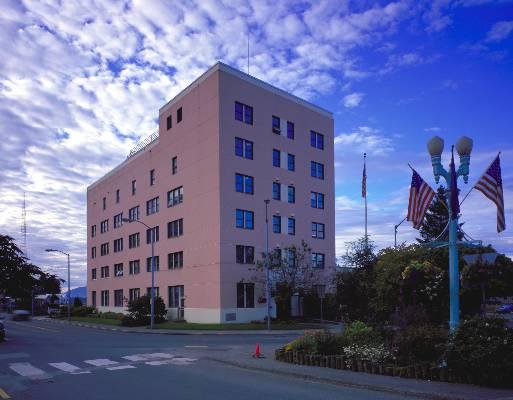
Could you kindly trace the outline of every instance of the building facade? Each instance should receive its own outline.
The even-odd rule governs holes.
[[[155,288],[166,304],[170,318],[198,322],[244,322],[263,319],[266,314],[264,287],[255,266],[266,248],[265,200],[269,199],[269,248],[296,246],[304,239],[312,249],[312,259],[325,275],[334,271],[335,259],[333,118],[331,113],[224,64],[217,63],[159,110],[159,131],[135,148],[124,162],[89,187],[87,193],[88,303],[103,311],[123,311],[130,299],[149,293],[151,285],[151,240],[155,240]],[[123,223],[123,219],[138,220],[149,226],[136,222]]]

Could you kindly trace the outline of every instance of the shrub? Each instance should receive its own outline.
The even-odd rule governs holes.
[[[71,312],[72,316],[85,317],[95,313],[96,312],[96,308],[92,306],[81,306],[79,307],[73,307]]]
[[[100,317],[98,318],[109,319],[116,319],[121,320],[126,315],[122,313],[110,312],[103,312],[98,315]]]
[[[421,325],[413,325],[400,330],[393,339],[393,345],[399,364],[404,365],[409,365],[414,363],[438,361],[444,351],[448,336],[448,332],[444,329],[425,324]]]
[[[355,322],[348,324],[344,329],[342,336],[341,341],[344,347],[355,344],[356,345],[362,345],[373,344],[381,342],[381,338],[378,332],[377,332],[371,327],[367,325],[361,321],[355,321]]]
[[[129,326],[138,326],[147,325],[150,323],[151,307],[151,300],[149,296],[141,296],[139,298],[129,302],[128,307],[129,314],[121,316],[122,325]],[[154,311],[156,323],[164,322],[167,311],[166,310],[164,302],[160,296],[155,297],[155,309]]]
[[[298,351],[311,354],[326,355],[332,355],[341,354],[342,350],[342,346],[340,340],[340,336],[335,335],[326,331],[322,332],[318,332],[308,333],[287,344],[284,349],[287,351]]]
[[[364,345],[353,344],[349,346],[343,348],[344,354],[347,358],[346,362],[348,367],[351,367],[354,360],[366,360],[370,361],[375,364],[380,364],[382,365],[392,360],[394,355],[387,349],[383,343],[379,344],[362,344]]]
[[[79,297],[75,297],[73,301],[73,307],[81,307],[83,305],[82,301]]]
[[[501,319],[487,318],[475,318],[462,322],[452,337],[447,347],[446,358],[448,368],[461,377],[467,378],[474,383],[498,386],[513,386],[513,332],[505,327],[505,321]]]

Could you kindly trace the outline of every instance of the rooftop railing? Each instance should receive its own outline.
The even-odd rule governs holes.
[[[157,130],[140,142],[133,148],[130,151],[127,157],[128,158],[130,158],[142,151],[149,145],[155,141],[158,140],[159,136],[159,131]]]

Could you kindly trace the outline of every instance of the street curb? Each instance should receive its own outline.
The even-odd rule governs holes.
[[[217,331],[199,330],[195,331],[187,330],[171,330],[163,332],[164,331],[139,330],[135,330],[120,328],[113,328],[103,325],[96,325],[87,323],[75,322],[70,322],[52,319],[38,319],[38,321],[50,321],[56,323],[64,324],[73,326],[84,327],[100,330],[127,333],[151,334],[170,335],[201,335],[222,336],[224,335],[241,336],[245,335],[250,336],[258,335],[273,336],[281,336],[297,334],[299,335],[304,334],[305,330],[300,329],[291,331],[292,330],[285,330],[281,331],[277,330],[269,332],[264,330],[260,331],[231,330],[221,331]]]
[[[203,359],[243,369],[256,371],[275,374],[277,375],[312,381],[314,382],[330,384],[358,389],[361,389],[412,397],[425,400],[465,400],[465,397],[440,395],[427,392],[411,390],[402,390],[383,386],[362,384],[340,379],[325,378],[310,374],[284,371],[276,368],[260,367],[246,364],[234,361],[230,361],[211,357],[203,357]]]

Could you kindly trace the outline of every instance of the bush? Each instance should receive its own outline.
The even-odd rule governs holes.
[[[83,305],[82,301],[79,297],[75,297],[73,301],[73,307],[81,307]]]
[[[129,326],[141,326],[150,324],[151,308],[151,298],[147,295],[139,297],[139,298],[129,302],[128,307],[129,314],[121,316],[122,325]],[[167,313],[164,302],[160,296],[155,297],[155,309],[154,311],[156,323],[164,322]]]
[[[103,313],[99,313],[98,317],[100,318],[107,319],[115,319],[122,320],[125,315],[126,314],[121,313],[111,312],[101,312]]]
[[[399,364],[404,365],[409,365],[421,362],[429,362],[438,361],[443,354],[448,337],[448,332],[444,329],[424,324],[422,325],[413,325],[400,330],[393,339],[393,345]]]
[[[356,360],[367,360],[373,363],[382,365],[392,360],[394,355],[387,349],[386,349],[384,343],[378,344],[362,344],[364,345],[353,344],[349,346],[343,348],[344,355],[348,358],[346,361],[348,367],[351,367],[352,363]]]
[[[367,325],[361,321],[355,321],[355,322],[348,324],[344,329],[341,340],[344,347],[355,344],[356,345],[360,345],[375,344],[383,341],[378,332],[375,331],[372,327]]]
[[[92,306],[82,306],[78,307],[73,307],[72,310],[71,315],[74,316],[81,317],[85,317],[96,313],[96,308]]]
[[[505,321],[501,319],[487,318],[475,318],[461,323],[449,342],[446,353],[447,367],[457,375],[478,384],[501,386],[513,386],[513,332],[505,327]]]
[[[340,342],[340,336],[337,336],[328,332],[315,332],[313,333],[308,333],[301,337],[296,339],[285,346],[285,351],[297,351],[311,354],[326,355],[332,355],[341,354],[342,350],[342,346]]]

